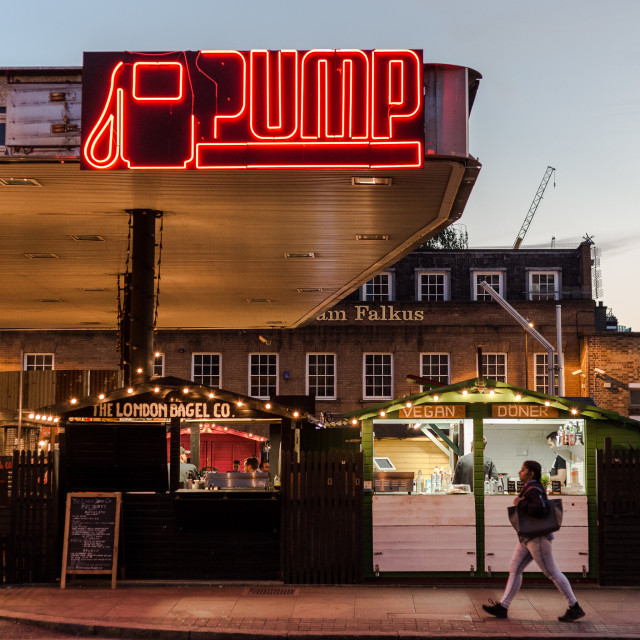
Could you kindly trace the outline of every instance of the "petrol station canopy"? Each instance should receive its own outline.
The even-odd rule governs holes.
[[[126,270],[129,259],[129,215],[134,209],[159,211],[156,233],[159,285],[157,328],[293,328],[310,320],[461,216],[481,167],[468,150],[468,123],[481,75],[469,68],[422,63],[423,52],[410,50],[326,51],[179,52],[156,54],[108,53],[85,54],[84,69],[0,69],[7,99],[5,155],[0,155],[0,214],[4,222],[0,242],[0,329],[115,329],[117,324],[118,275]]]

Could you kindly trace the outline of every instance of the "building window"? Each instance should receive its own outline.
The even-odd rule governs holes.
[[[307,394],[315,396],[316,399],[331,400],[336,399],[336,361],[335,354],[323,353],[309,353],[307,356]]]
[[[363,356],[363,397],[366,399],[391,399],[393,396],[393,367],[392,354],[384,353],[365,353]]]
[[[371,302],[386,302],[392,300],[392,272],[385,272],[376,276],[367,282],[361,289],[361,300]]]
[[[556,395],[556,392],[559,388],[557,367],[554,371],[554,381],[555,389],[549,391],[547,381],[548,381],[547,374],[548,353],[535,353],[534,366],[535,366],[534,377],[535,381],[534,383],[535,391],[551,395]],[[554,365],[557,365],[557,354],[554,352]]]
[[[560,275],[558,271],[531,271],[529,274],[529,291],[528,300],[556,300],[560,299]]]
[[[34,353],[24,353],[24,371],[37,370],[54,370],[54,354]]]
[[[249,371],[249,395],[262,399],[267,399],[278,394],[278,354],[250,354]]]
[[[502,382],[507,383],[507,353],[482,353],[482,376],[488,378]]]
[[[450,382],[449,353],[422,353],[420,364],[421,377],[435,382],[439,382],[447,386]]]
[[[636,420],[640,420],[640,399],[640,383],[629,383],[629,417]]]
[[[197,383],[205,386],[221,388],[221,355],[213,353],[194,353],[192,356],[192,380]]]
[[[486,281],[501,297],[505,298],[504,289],[504,280],[503,273],[499,271],[472,271],[472,292],[473,300],[482,301],[488,301],[492,299],[490,294],[484,291],[480,286],[481,281]]]
[[[449,273],[442,271],[422,271],[417,273],[417,300],[422,301],[445,301],[450,299],[449,288]]]
[[[153,371],[153,376],[164,377],[164,361],[165,357],[164,354],[158,354],[154,356]]]

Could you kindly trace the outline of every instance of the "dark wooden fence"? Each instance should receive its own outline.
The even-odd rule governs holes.
[[[600,583],[607,585],[640,585],[640,452],[633,449],[612,449],[611,439],[606,437],[604,450],[596,450],[597,477],[599,556],[599,569]]]
[[[54,581],[58,572],[57,548],[58,522],[56,479],[54,471],[53,454],[45,456],[44,452],[15,451],[13,456],[8,514],[9,533],[5,543],[3,559],[3,581],[9,583],[32,583]]]
[[[282,466],[282,520],[281,533],[283,576],[285,583],[304,584],[338,584],[359,583],[363,581],[363,548],[362,541],[363,519],[363,454],[354,452],[302,452],[298,461],[295,453],[288,452],[283,455]]]

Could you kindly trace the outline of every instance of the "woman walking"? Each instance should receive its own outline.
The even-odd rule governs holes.
[[[577,601],[568,580],[559,570],[552,553],[553,533],[532,537],[518,536],[519,540],[512,557],[509,569],[509,576],[505,591],[500,601],[482,605],[484,611],[498,618],[507,618],[509,606],[522,585],[522,572],[534,559],[545,576],[549,578],[568,602],[568,610],[558,620],[564,622],[571,622],[586,616]],[[541,483],[541,466],[537,461],[527,460],[523,464],[518,476],[525,484],[513,503],[519,510],[533,517],[544,517],[548,508],[546,492]]]

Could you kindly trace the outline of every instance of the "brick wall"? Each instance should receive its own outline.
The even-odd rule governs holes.
[[[629,390],[624,387],[630,383],[640,383],[640,332],[628,333],[612,332],[610,333],[598,333],[585,336],[583,343],[583,354],[580,367],[585,375],[585,384],[589,394],[595,401],[598,406],[614,411],[624,416],[640,415],[640,405],[630,406]],[[595,372],[596,367],[605,372],[604,377]]]

